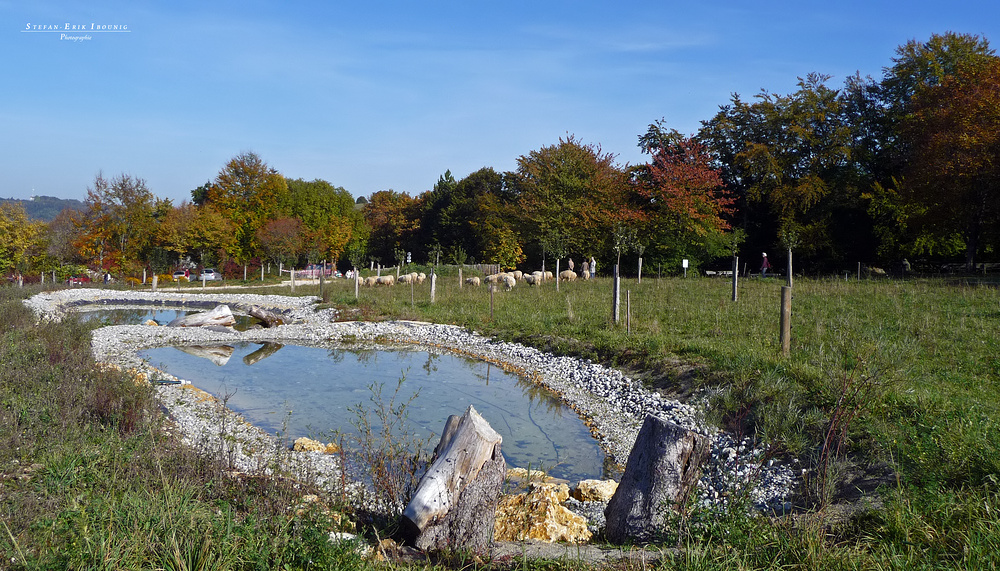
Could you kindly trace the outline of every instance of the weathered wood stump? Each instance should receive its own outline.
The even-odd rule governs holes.
[[[607,539],[613,543],[641,543],[655,540],[665,525],[668,512],[683,506],[700,477],[700,466],[710,453],[710,442],[708,438],[652,415],[647,415],[631,451],[621,480],[605,511]]]
[[[236,322],[231,310],[228,305],[219,305],[211,310],[190,315],[178,318],[168,323],[168,327],[195,327],[216,326],[229,327],[233,326]]]
[[[254,305],[247,308],[247,314],[260,320],[266,328],[269,328],[284,324],[285,320],[284,316],[274,312],[266,310],[258,306]]]
[[[491,541],[497,506],[506,468],[505,461],[501,453],[501,436],[470,406],[457,423],[450,419],[437,450],[437,455],[403,513],[402,528],[403,539],[421,550],[466,549],[482,553],[486,551]]]

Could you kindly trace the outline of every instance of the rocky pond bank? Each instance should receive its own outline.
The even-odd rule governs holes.
[[[759,509],[785,511],[796,479],[792,468],[773,462],[761,463],[765,453],[706,424],[697,404],[677,402],[645,390],[640,383],[614,369],[576,358],[555,356],[519,344],[497,341],[456,326],[401,321],[383,322],[342,321],[335,310],[315,310],[317,298],[268,295],[133,292],[87,288],[41,293],[24,302],[43,319],[58,320],[80,307],[97,305],[109,307],[142,305],[209,309],[225,303],[237,314],[254,305],[282,315],[286,324],[271,328],[240,331],[227,328],[189,328],[130,325],[107,326],[93,331],[92,346],[96,360],[110,365],[140,371],[150,379],[174,380],[141,360],[136,352],[149,348],[180,345],[205,345],[246,342],[275,342],[321,347],[416,345],[435,351],[450,351],[495,363],[555,392],[585,420],[596,438],[614,461],[624,465],[645,416],[654,415],[710,438],[711,456],[704,466],[697,501],[703,504],[722,503],[736,492],[744,492]],[[274,468],[315,477],[316,481],[329,487],[343,486],[338,456],[314,452],[291,452],[274,437],[241,420],[218,400],[196,388],[197,379],[186,379],[195,385],[156,385],[160,400],[184,440],[205,453],[222,455],[236,470],[266,473]],[[592,530],[601,527],[602,509],[578,503],[569,507],[587,515]]]

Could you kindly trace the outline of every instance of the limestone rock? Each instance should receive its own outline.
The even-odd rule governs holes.
[[[583,502],[597,502],[608,503],[618,487],[618,482],[611,480],[603,480],[589,479],[580,481],[572,491],[572,496],[576,499]]]
[[[606,534],[611,543],[652,542],[666,523],[668,513],[684,503],[700,478],[700,466],[710,453],[710,442],[706,437],[654,416],[647,415],[631,451],[620,483],[605,511],[607,521]]]
[[[590,540],[592,534],[587,528],[587,520],[562,506],[556,486],[548,485],[538,485],[526,494],[508,495],[501,497],[498,507],[494,527],[494,541],[513,541],[536,540],[548,542],[563,541],[573,543],[582,543]]]
[[[302,437],[295,440],[293,446],[293,450],[297,452],[325,452],[326,446],[319,442],[306,437]]]

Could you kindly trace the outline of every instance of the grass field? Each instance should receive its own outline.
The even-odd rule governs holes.
[[[623,280],[621,322],[612,323],[610,279],[527,287],[491,294],[485,287],[461,287],[453,269],[442,269],[431,304],[429,283],[361,290],[358,299],[347,279],[296,288],[295,295],[320,295],[351,319],[405,318],[459,324],[484,333],[623,367],[665,393],[707,395],[717,422],[770,444],[775,454],[808,467],[797,517],[770,518],[734,510],[721,514],[687,514],[674,535],[683,553],[664,568],[990,568],[1000,563],[1000,390],[1000,294],[996,288],[942,280],[796,280],[793,290],[791,352],[786,358],[778,351],[780,279],[741,279],[738,302],[732,301],[729,280],[698,278]],[[112,373],[95,372],[89,363],[86,328],[76,323],[37,326],[18,301],[22,291],[5,289],[0,308],[2,379],[0,390],[0,507],[5,527],[0,540],[11,568],[50,568],[118,568],[185,568],[179,563],[209,563],[202,568],[355,568],[370,565],[345,548],[326,545],[324,515],[287,516],[302,492],[270,480],[233,480],[209,460],[193,458],[142,413],[152,406],[149,393]],[[878,502],[843,506],[860,480],[881,484],[870,496]],[[519,566],[556,568],[563,564],[520,562]]]

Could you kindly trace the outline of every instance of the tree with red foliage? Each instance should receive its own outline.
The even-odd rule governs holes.
[[[723,242],[722,237],[731,228],[728,220],[734,213],[735,198],[726,191],[719,171],[712,166],[712,157],[704,144],[671,130],[654,144],[647,144],[644,148],[654,156],[652,162],[638,169],[636,180],[640,195],[648,201],[645,207],[648,213],[647,238],[652,246],[651,253],[661,259],[675,261],[681,258],[709,258],[720,254],[719,247]]]

